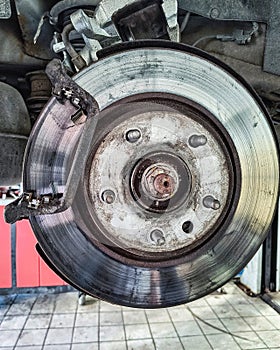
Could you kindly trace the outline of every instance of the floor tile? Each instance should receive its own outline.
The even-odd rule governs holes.
[[[98,343],[96,342],[92,342],[90,343],[73,344],[72,345],[72,346],[71,350],[99,350]],[[56,350],[61,350],[60,348],[58,349],[53,349]],[[118,348],[114,349],[117,350],[117,349]]]
[[[212,350],[212,349],[207,340],[204,336],[193,336],[189,337],[182,337],[181,340],[185,350]],[[230,348],[225,347],[223,350],[229,350]],[[199,344],[199,348],[198,346]]]
[[[188,307],[192,308],[193,307],[207,307],[208,305],[208,304],[205,298],[200,298],[200,299],[193,301],[189,303],[188,302]]]
[[[122,307],[117,305],[115,305],[105,302],[101,302],[100,305],[100,311],[103,312],[108,312],[121,311],[122,309]]]
[[[57,344],[66,344],[71,343],[72,331],[72,329],[70,328],[50,328],[48,331],[47,337],[45,343],[46,344],[54,345]]]
[[[279,330],[275,330],[273,331],[260,331],[257,333],[258,335],[261,339],[269,348],[278,347],[279,347],[280,343],[280,334]]]
[[[123,316],[125,325],[126,324],[137,324],[146,323],[147,321],[146,316],[144,311],[140,310],[139,311],[132,312],[134,311],[127,312],[123,311]]]
[[[170,318],[168,313],[166,309],[157,309],[155,310],[147,310],[145,311],[148,319],[148,322],[151,323],[169,322],[170,322]],[[176,310],[174,310],[174,312],[179,312]]]
[[[65,344],[63,345],[45,345],[43,348],[43,350],[70,350],[71,348],[71,344]]]
[[[227,301],[224,295],[212,295],[208,296],[204,299],[206,300],[208,305],[212,306],[217,305],[230,305]]]
[[[100,307],[101,302],[94,299],[89,299],[85,305],[78,305],[77,312],[80,313],[91,313],[98,312]]]
[[[151,335],[150,330],[148,326],[148,324],[140,324],[136,325],[126,325],[125,328],[126,338],[129,340],[133,340],[142,339],[151,338]]]
[[[78,327],[74,329],[74,332],[73,343],[78,343],[93,342],[97,342],[98,340],[98,328],[96,327],[90,326],[92,327]]]
[[[36,297],[32,296],[18,295],[16,299],[15,300],[14,304],[11,305],[7,313],[8,316],[17,315],[25,315],[29,314],[32,308],[34,303],[35,303]]]
[[[53,328],[64,328],[73,327],[74,323],[75,314],[74,313],[71,313],[67,314],[54,314],[51,321],[50,327]]]
[[[174,325],[179,336],[181,337],[185,336],[189,336],[202,335],[202,334],[201,330],[196,321],[180,321],[178,322],[174,322]]]
[[[231,335],[223,334],[217,334],[213,335],[208,335],[206,336],[211,345],[214,350],[223,350],[227,349],[234,350],[239,350],[240,348]]]
[[[168,308],[168,312],[173,322],[179,321],[183,321],[194,320],[192,313],[187,309],[186,309],[182,311],[177,309],[171,309],[173,308],[169,309]],[[193,308],[196,309],[200,310],[203,308]]]
[[[254,305],[251,305],[247,304],[249,305],[234,305],[234,309],[238,312],[240,316],[245,317],[249,317],[260,316],[262,315],[259,310],[255,308]]]
[[[197,320],[197,321],[204,334],[208,335],[212,334],[216,334],[223,333],[223,331],[227,331],[224,325],[218,319],[214,319],[212,320],[205,321]]]
[[[54,309],[54,305],[56,297],[56,295],[42,294],[37,297],[36,302],[35,302],[31,311],[31,314],[50,314],[52,313]]]
[[[226,319],[221,319],[221,321],[228,330],[229,331],[234,333],[236,332],[251,331],[251,329],[249,325],[241,318],[224,318]]]
[[[217,317],[215,313],[213,311],[208,305],[207,307],[201,308],[196,307],[192,308],[191,307],[192,316],[195,317],[202,318],[200,319],[206,320],[213,319],[217,319]]]
[[[159,338],[176,338],[177,336],[177,334],[172,323],[152,323],[150,324],[152,335],[154,339]]]
[[[121,311],[118,311],[114,312],[101,312],[100,315],[100,324],[103,325],[121,325],[123,322],[122,316],[122,312]]]
[[[123,341],[119,342],[101,342],[100,345],[100,350],[127,350],[126,345],[127,344]]]
[[[124,327],[122,326],[102,326],[101,324],[100,331],[100,340],[101,342],[112,341],[118,341],[125,340],[124,329]]]
[[[176,350],[184,350],[183,346],[182,344],[178,338],[168,338],[170,339],[162,338],[158,338],[160,339],[155,339],[156,350],[171,350],[169,349]]]
[[[56,299],[55,304],[54,312],[57,313],[61,314],[64,313],[73,313],[76,311],[78,303],[78,294],[76,293],[62,293],[64,294],[59,294]]]
[[[23,328],[27,318],[27,316],[5,316],[1,323],[0,328],[0,330],[6,330],[19,329]]]
[[[154,350],[155,348],[154,343],[152,339],[146,339],[142,340],[131,340],[127,341],[127,350]],[[106,350],[108,349],[103,349]],[[114,350],[116,349],[111,349]]]
[[[212,306],[212,310],[214,311],[217,316],[218,314],[219,319],[224,318],[236,318],[240,317],[238,313],[236,312],[232,306],[225,304],[227,305],[214,305]]]
[[[275,328],[280,330],[280,314],[276,316],[267,316],[266,318]]]
[[[21,330],[9,330],[5,331],[0,331],[0,342],[1,346],[5,347],[6,346],[14,346],[16,343],[20,334]]]
[[[269,322],[268,319],[263,316],[258,316],[256,317],[245,317],[244,320],[254,331],[260,331],[273,330],[277,328],[277,327],[273,325],[273,322]],[[279,316],[279,321],[280,321],[280,317]],[[280,326],[280,322],[279,323]]]
[[[31,329],[48,328],[49,326],[52,315],[50,314],[46,314],[40,315],[30,314],[25,325],[25,329]]]
[[[39,345],[43,345],[44,340],[47,332],[47,329],[37,329],[35,330],[23,330],[21,334],[17,343],[17,346],[26,346]]]
[[[242,338],[247,338],[247,340],[243,339],[242,339],[239,337],[235,337],[236,342],[238,343],[242,350],[243,349],[251,349],[255,350],[258,349],[262,349],[266,348],[266,346],[264,342],[259,338],[255,332],[243,332],[238,334],[240,335],[238,336],[242,336]]]
[[[17,346],[13,349],[16,350],[42,350],[42,346]],[[1,348],[0,348],[1,350],[3,349]]]
[[[78,313],[76,314],[75,327],[79,327],[94,326],[98,326],[98,313],[94,313],[90,312],[88,313]]]

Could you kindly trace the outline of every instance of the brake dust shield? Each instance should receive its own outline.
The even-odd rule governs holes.
[[[255,253],[263,241],[273,216],[278,194],[279,171],[276,143],[267,113],[250,87],[232,71],[201,51],[181,45],[148,42],[121,45],[100,55],[98,61],[75,76],[74,81],[94,97],[100,108],[96,130],[90,141],[90,151],[84,169],[73,169],[82,176],[71,208],[58,214],[29,217],[41,248],[60,274],[78,288],[91,295],[113,303],[134,307],[165,307],[189,302],[215,290],[239,272]],[[26,155],[24,174],[24,189],[45,193],[63,193],[81,134],[87,123],[74,124],[64,116],[66,110],[72,108],[69,101],[59,105],[53,97],[44,110],[33,131]]]

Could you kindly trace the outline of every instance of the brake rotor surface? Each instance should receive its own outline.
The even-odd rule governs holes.
[[[123,45],[102,55],[98,61],[75,76],[74,80],[97,100],[101,111],[89,158],[85,169],[76,169],[82,172],[82,178],[72,207],[62,213],[29,218],[36,236],[43,250],[62,275],[85,292],[110,302],[135,307],[164,307],[189,302],[215,290],[239,272],[255,253],[264,239],[273,216],[278,194],[279,171],[276,145],[268,116],[254,92],[229,69],[201,51],[181,45],[148,42]],[[84,125],[71,125],[70,120],[60,120],[60,109],[72,108],[69,101],[58,107],[53,97],[45,108],[31,136],[25,163],[24,188],[49,193],[53,188],[63,193],[71,163]]]

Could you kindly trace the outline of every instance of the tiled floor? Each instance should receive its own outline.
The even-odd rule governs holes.
[[[70,293],[55,295],[22,295],[7,297],[0,297],[0,350],[43,350],[168,350],[211,350],[260,349],[280,349],[280,315],[260,299],[248,297],[232,283],[223,287],[228,294],[221,294],[215,293],[192,303],[172,308],[156,310],[139,310],[111,305],[88,298],[85,306],[79,306],[77,300],[77,293]]]

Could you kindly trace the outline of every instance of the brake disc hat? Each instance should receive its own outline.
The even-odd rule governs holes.
[[[171,43],[146,42],[121,45],[104,52],[98,61],[75,76],[74,80],[95,98],[101,110],[97,129],[86,168],[82,170],[82,179],[72,207],[62,213],[32,217],[30,221],[41,248],[60,273],[74,285],[89,294],[110,302],[135,307],[165,307],[192,301],[220,287],[242,269],[255,253],[265,238],[273,216],[278,196],[279,168],[276,142],[268,115],[254,92],[245,82],[227,67],[199,50]],[[72,126],[60,120],[60,111],[51,98],[33,130],[26,155],[24,174],[24,188],[49,193],[51,186],[63,192],[73,156],[84,125]],[[67,102],[59,108],[72,108]]]

